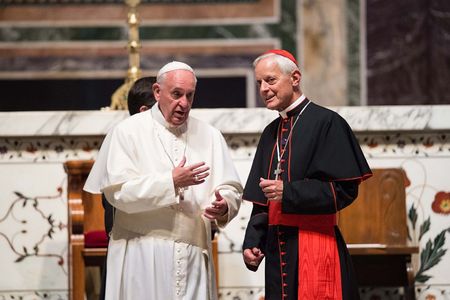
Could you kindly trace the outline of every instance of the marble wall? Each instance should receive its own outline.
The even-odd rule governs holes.
[[[140,5],[141,65],[145,75],[152,75],[166,62],[174,59],[187,61],[197,69],[201,78],[220,78],[225,88],[229,79],[237,76],[246,82],[241,94],[227,94],[230,89],[223,88],[224,99],[238,96],[241,106],[253,107],[261,105],[257,99],[252,72],[251,62],[257,55],[270,48],[285,48],[296,54],[303,70],[303,88],[310,98],[323,105],[341,105],[444,104],[450,102],[446,85],[450,78],[450,57],[448,36],[450,29],[450,2],[443,0],[402,0],[396,1],[380,0],[268,0],[252,1],[246,0],[224,1],[188,0],[182,1],[160,0],[147,0]],[[84,80],[104,79],[123,80],[128,64],[126,48],[127,36],[126,18],[127,8],[121,1],[91,1],[8,0],[0,8],[0,87],[5,97],[20,97],[23,93],[16,93],[17,88],[10,83],[15,81],[24,85],[27,80],[48,80],[61,79]],[[110,101],[109,96],[87,93],[80,96],[79,107],[66,109],[87,109],[100,108]],[[34,103],[29,95],[23,95],[24,100],[8,110],[27,110],[27,104],[34,110],[40,110],[28,103]],[[217,89],[204,85],[206,104]],[[41,101],[59,101],[57,91]],[[67,84],[58,80],[45,88],[52,90],[51,85]],[[111,92],[120,85],[116,82],[111,82]],[[102,9],[97,9],[96,2],[102,4]]]
[[[150,0],[139,5],[141,49],[141,66],[145,75],[155,75],[157,69],[170,60],[185,60],[197,70],[200,78],[220,78],[225,88],[230,77],[243,78],[246,82],[243,92],[238,95],[243,106],[252,107],[261,105],[256,96],[251,63],[256,56],[270,48],[285,48],[298,56],[303,71],[303,81],[302,86],[311,98],[324,105],[360,104],[359,86],[358,25],[358,0],[313,1],[309,0],[210,1],[194,0],[178,1]],[[60,91],[73,89],[65,80],[88,80],[100,90],[99,83],[93,79],[107,79],[120,80],[124,78],[128,64],[126,49],[127,36],[126,19],[127,8],[118,1],[75,1],[67,0],[63,2],[43,0],[29,1],[8,0],[7,5],[0,7],[0,86],[7,97],[15,97],[17,101],[4,106],[0,102],[0,110],[40,110],[30,103],[55,101],[58,105]],[[79,95],[79,107],[69,106],[65,109],[96,109],[109,103],[109,96],[92,91]],[[54,93],[47,93],[44,98],[32,101],[33,95],[14,92],[18,89],[14,82],[30,89],[29,80],[48,80],[42,86]],[[211,98],[217,89],[206,85],[202,89],[210,92],[204,98]],[[224,98],[237,97],[223,87]],[[119,82],[112,81],[110,94]],[[42,105],[41,110],[52,110],[48,106]],[[94,3],[102,3],[102,10]],[[228,107],[225,99],[221,107]],[[61,109],[55,104],[53,109]],[[89,89],[84,86],[78,88]]]
[[[366,0],[367,24],[367,67],[368,103],[375,105],[398,104],[439,104],[450,103],[450,98],[447,87],[450,80],[450,41],[448,37],[450,30],[450,2],[437,0],[401,0],[397,1],[381,0]]]
[[[186,61],[195,68],[200,78],[218,78],[222,79],[221,94],[224,99],[221,107],[229,107],[226,98],[236,97],[228,83],[233,78],[241,78],[246,81],[238,97],[243,107],[260,106],[256,95],[251,63],[256,56],[271,48],[285,48],[296,54],[297,50],[298,13],[297,1],[273,0],[247,1],[161,1],[143,2],[139,7],[141,49],[141,66],[144,75],[153,76],[164,63],[173,60]],[[119,4],[102,3],[102,9],[97,9],[98,5],[90,2],[67,1],[46,6],[47,1],[40,1],[41,5],[32,5],[12,0],[10,4],[0,7],[0,87],[3,87],[5,97],[22,97],[10,83],[17,80],[25,86],[27,80],[58,80],[51,85],[68,85],[59,79],[87,80],[102,79],[124,79],[128,66],[127,45],[126,6]],[[201,88],[207,100],[216,99],[217,87],[206,84]],[[24,96],[23,104],[7,110],[25,110],[32,97]],[[50,94],[42,101],[60,101],[57,93]],[[100,101],[86,93],[80,97],[89,98],[90,102]],[[81,98],[80,107],[74,109],[95,109],[86,106]],[[103,99],[102,104],[110,100]],[[53,89],[48,84],[46,89]],[[97,109],[103,105],[97,104]]]
[[[302,82],[303,91],[310,99],[315,99],[324,105],[346,105],[348,102],[348,73],[347,75],[348,56],[346,38],[346,19],[347,15],[343,13],[346,9],[346,0],[302,1],[302,8],[301,21],[303,40],[301,55],[302,59],[300,63],[304,74]]]
[[[3,267],[0,282],[0,298],[45,299],[67,299],[67,214],[66,177],[61,163],[70,159],[94,159],[104,135],[112,125],[127,116],[124,112],[99,111],[69,112],[32,112],[0,113],[0,196],[0,262]],[[354,130],[371,167],[403,167],[409,180],[405,183],[407,196],[406,202],[410,244],[419,246],[421,253],[413,258],[416,281],[416,294],[418,299],[448,299],[450,295],[450,255],[447,251],[450,237],[450,187],[446,173],[450,166],[450,106],[399,106],[395,107],[334,107],[349,123]],[[255,273],[247,271],[243,265],[240,251],[244,232],[251,208],[250,203],[244,203],[238,216],[219,236],[219,289],[221,299],[260,299],[264,291],[263,268]],[[276,113],[260,108],[248,109],[197,109],[192,111],[193,115],[209,122],[222,131],[228,143],[232,157],[242,181],[246,180],[260,133],[264,126],[276,117]],[[361,288],[362,299],[402,299],[402,289]]]

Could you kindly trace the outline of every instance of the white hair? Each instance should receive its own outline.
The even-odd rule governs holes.
[[[273,59],[284,74],[290,74],[295,70],[299,70],[298,66],[291,60],[289,58],[273,53],[265,53],[267,54],[263,54],[256,58],[253,62],[253,65],[255,68],[257,64],[262,60],[269,57],[273,58]]]
[[[164,81],[165,77],[165,74],[171,71],[180,70],[185,70],[189,71],[194,75],[195,81],[197,83],[197,79],[194,70],[187,64],[182,62],[176,61],[172,61],[163,66],[158,72],[157,74],[156,81],[160,84]]]

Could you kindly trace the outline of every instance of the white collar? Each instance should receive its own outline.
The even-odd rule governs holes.
[[[159,107],[159,103],[156,103],[151,109],[152,116],[154,120],[155,120],[159,123],[164,127],[176,135],[182,134],[182,133],[186,132],[187,128],[187,124],[189,119],[184,123],[181,125],[177,127],[167,122],[164,117]]]
[[[280,116],[283,118],[288,118],[287,113],[295,108],[303,102],[306,98],[306,97],[303,93],[301,96],[285,109],[284,110],[279,112]]]

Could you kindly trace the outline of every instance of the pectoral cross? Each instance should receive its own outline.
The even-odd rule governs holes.
[[[184,191],[188,189],[185,187],[179,187],[177,190],[179,196],[181,201],[184,200]]]
[[[281,162],[278,162],[277,165],[277,167],[274,172],[275,178],[276,181],[281,173],[282,173],[281,168]]]

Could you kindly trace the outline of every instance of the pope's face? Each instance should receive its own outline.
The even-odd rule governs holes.
[[[155,97],[159,104],[159,107],[166,121],[173,126],[181,126],[187,119],[193,102],[196,84],[195,78],[193,73],[187,70],[173,70],[175,71],[170,71],[165,74],[165,78],[161,84],[155,83],[153,88]]]
[[[255,75],[261,98],[268,109],[281,111],[288,107],[292,103],[296,100],[296,95],[294,94],[293,83],[296,79],[291,75],[283,73],[276,62],[271,57],[260,60],[255,67]]]

